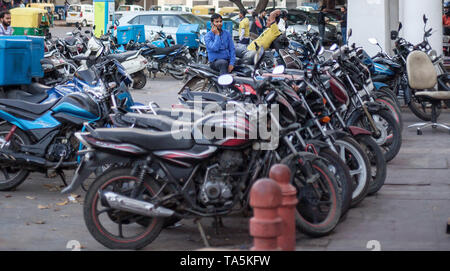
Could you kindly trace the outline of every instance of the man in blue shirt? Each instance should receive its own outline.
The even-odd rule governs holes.
[[[231,34],[227,31],[222,30],[223,21],[220,14],[213,14],[211,17],[211,30],[206,34],[205,39],[206,47],[211,68],[215,70],[220,72],[220,75],[231,73],[234,67],[235,61],[235,48]]]

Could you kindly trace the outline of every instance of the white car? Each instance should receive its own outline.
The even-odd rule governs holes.
[[[146,40],[150,40],[153,35],[157,32],[161,30],[167,35],[172,35],[173,38],[176,39],[176,33],[180,24],[199,24],[201,29],[206,29],[206,23],[200,17],[196,16],[191,13],[184,12],[158,11],[147,11],[143,12],[131,12],[123,13],[119,21],[119,26],[134,25],[145,25],[145,34]]]
[[[70,5],[67,12],[66,23],[68,25],[77,23],[77,22],[81,24],[83,27],[89,25],[93,25],[94,23],[94,10],[93,5],[83,4],[73,4],[75,5]]]
[[[127,11],[125,12],[132,11],[130,12],[135,11],[144,11],[144,8],[142,6],[136,5],[120,5],[117,10],[118,11],[120,12]]]

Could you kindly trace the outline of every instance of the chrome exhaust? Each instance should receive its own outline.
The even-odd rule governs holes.
[[[144,201],[134,199],[124,196],[118,194],[113,192],[102,192],[100,196],[102,200],[102,205],[108,205],[109,207],[123,211],[139,214],[144,216],[153,217],[169,217],[176,213],[172,210],[162,207],[155,208],[154,204]]]

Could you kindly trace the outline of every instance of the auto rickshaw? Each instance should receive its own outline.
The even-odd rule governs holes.
[[[39,8],[47,10],[48,13],[50,18],[50,24],[53,25],[53,23],[55,12],[55,8],[54,4],[48,3],[29,3],[25,6],[27,7],[34,8]]]
[[[50,19],[47,10],[38,8],[15,8],[10,10],[11,16],[11,26],[13,29],[13,35],[21,35],[44,36],[49,33]]]
[[[230,16],[234,15],[239,14],[240,11],[238,7],[222,7],[221,9],[220,7],[219,14],[222,16]]]
[[[194,6],[192,9],[192,14],[197,15],[211,15],[215,13],[215,7],[212,5],[197,5],[199,6]]]

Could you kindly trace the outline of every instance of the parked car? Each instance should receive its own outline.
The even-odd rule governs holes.
[[[314,12],[308,12],[300,10],[292,9],[288,9],[288,31],[303,32],[307,30],[307,26],[310,25],[312,26],[312,31],[319,32],[318,23],[318,14]],[[324,43],[327,44],[339,43],[341,40],[341,33],[337,31],[337,27],[333,25],[328,23],[325,27],[325,38]],[[269,13],[274,9],[269,8],[267,11]]]
[[[130,12],[137,11],[144,11],[144,8],[142,6],[136,5],[120,5],[117,10],[118,11],[132,11]]]
[[[128,25],[134,25],[139,24],[145,26],[145,31],[146,39],[150,39],[157,31],[163,30],[166,35],[171,35],[175,38],[177,30],[180,24],[199,24],[201,29],[206,29],[206,22],[201,18],[190,13],[184,12],[162,11],[146,11],[142,12],[129,12],[123,13],[121,18],[119,20],[119,26]]]
[[[94,10],[93,5],[83,4],[73,4],[75,5],[70,5],[67,12],[66,23],[68,25],[74,24],[78,22],[80,24],[83,26],[92,25],[94,24]]]

